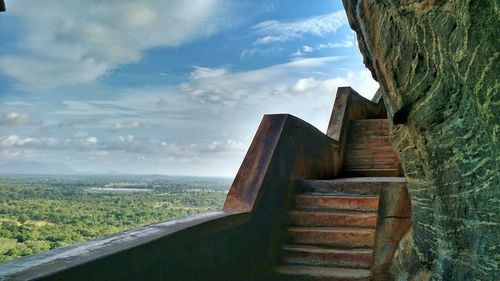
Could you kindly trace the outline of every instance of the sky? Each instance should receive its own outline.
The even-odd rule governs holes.
[[[234,177],[264,114],[289,113],[310,123],[325,133],[337,87],[350,86],[369,99],[379,87],[363,64],[354,33],[349,27],[341,1],[310,1],[150,0],[146,1],[118,0],[101,1],[97,0],[6,0],[7,12],[0,14],[0,168],[3,172],[46,173],[103,173],[189,175]]]

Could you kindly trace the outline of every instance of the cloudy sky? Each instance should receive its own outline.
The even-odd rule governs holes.
[[[88,173],[107,173],[111,171],[126,173],[234,176],[264,113],[290,113],[307,121],[325,131],[337,87],[350,85],[366,97],[372,97],[378,86],[363,65],[354,34],[350,29],[340,1],[307,1],[153,0],[143,1],[121,0],[6,0],[7,12],[0,15],[0,165],[28,172],[41,171],[43,166]]]

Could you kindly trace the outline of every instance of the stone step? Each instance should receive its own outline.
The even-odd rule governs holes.
[[[363,162],[345,162],[344,165],[344,169],[346,170],[361,169],[398,169],[399,167],[399,163],[395,162],[390,163],[386,162],[387,163],[374,162],[367,161]]]
[[[344,157],[355,156],[368,156],[373,155],[373,156],[377,155],[384,156],[396,156],[396,154],[393,149],[392,147],[387,147],[383,148],[370,148],[364,149],[366,148],[354,149],[346,149],[344,152]]]
[[[348,143],[345,148],[345,151],[367,150],[389,150],[393,151],[392,143],[388,142],[377,142],[359,143],[353,142],[355,143]]]
[[[365,128],[367,129],[357,130],[351,131],[351,132],[350,136],[354,139],[357,137],[370,135],[377,136],[389,136],[390,134],[389,130],[387,129],[377,129],[371,130],[373,129]]]
[[[378,194],[384,185],[389,184],[404,184],[406,181],[404,177],[353,177],[351,178],[341,178],[330,180],[300,180],[296,181],[296,188],[297,192],[333,193],[354,194],[369,194],[374,195]]]
[[[348,142],[349,145],[354,145],[352,144],[360,145],[369,143],[373,143],[388,144],[392,145],[391,141],[389,137],[390,136],[375,136],[366,135],[362,136],[356,137],[351,138]]]
[[[362,119],[360,120],[351,120],[349,127],[350,130],[355,131],[363,129],[369,128],[373,130],[378,129],[382,129],[389,130],[389,123],[387,119]]]
[[[365,169],[343,169],[341,174],[345,177],[399,177],[400,173],[399,169],[382,169],[369,168]]]
[[[372,255],[373,251],[370,249],[339,249],[305,245],[295,245],[284,245],[281,259],[282,263],[289,264],[314,265],[317,266],[329,266],[349,268],[370,268],[372,261]]]
[[[345,165],[343,166],[344,170],[348,170],[369,169],[379,169],[377,170],[384,169],[398,169],[399,167],[399,163],[374,163],[370,162],[360,163],[354,163],[348,162],[343,164]]]
[[[346,162],[355,163],[359,163],[368,162],[385,164],[386,163],[398,163],[397,157],[395,154],[389,155],[381,155],[359,154],[357,155],[347,155],[344,159],[344,163]]]
[[[291,219],[290,224],[294,226],[308,226],[319,227],[323,226],[328,227],[349,227],[376,228],[377,212],[369,212],[345,211],[341,212],[337,211],[306,211],[292,210],[289,214]]]
[[[397,162],[398,160],[397,156],[395,153],[381,154],[366,154],[368,153],[361,154],[360,153],[356,154],[346,155],[344,161],[351,161],[355,160],[360,161],[369,161],[388,162]]]
[[[371,160],[353,159],[347,159],[344,161],[344,165],[385,165],[390,166],[399,167],[399,163],[397,161],[385,160]]]
[[[327,267],[311,266],[289,265],[278,266],[275,270],[276,274],[276,280],[283,281],[370,281],[370,271],[366,269],[357,269],[343,268]]]
[[[287,239],[290,244],[322,245],[324,245],[342,248],[372,248],[375,240],[375,229],[355,228],[327,227],[289,227],[287,233]]]
[[[384,124],[388,125],[388,119],[384,118],[374,118],[372,119],[361,119],[351,120],[351,124],[359,124],[363,125],[370,124]]]
[[[344,210],[354,210],[373,211],[378,209],[379,196],[363,196],[359,195],[355,196],[349,195],[333,195],[313,193],[306,193],[302,194],[297,194],[295,197],[295,207],[298,209],[321,210],[319,209]]]
[[[391,140],[389,133],[382,134],[381,131],[360,131],[356,132],[352,132],[350,136],[349,137],[349,144],[353,142],[360,142],[358,143],[365,142],[371,140],[379,142],[390,142]]]

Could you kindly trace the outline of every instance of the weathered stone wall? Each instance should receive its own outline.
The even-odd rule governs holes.
[[[389,270],[399,243],[402,238],[409,230],[411,226],[411,208],[406,183],[402,184],[388,184],[383,187],[380,193],[379,202],[379,207],[377,217],[377,230],[373,256],[373,262],[371,268],[371,279],[375,281],[392,281],[394,278]]]
[[[392,139],[406,175],[412,204],[412,230],[401,243],[392,269],[399,280],[499,280],[500,276],[500,105],[500,0],[343,0],[352,28],[357,32],[359,45],[364,56],[366,65],[381,85],[390,118],[393,122]]]

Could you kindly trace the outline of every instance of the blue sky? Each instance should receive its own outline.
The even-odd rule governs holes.
[[[7,12],[0,15],[0,165],[32,172],[41,165],[67,167],[79,172],[100,173],[115,171],[126,173],[234,176],[244,156],[263,114],[274,113],[290,113],[307,121],[325,131],[337,86],[351,86],[367,97],[371,97],[379,86],[364,67],[354,34],[350,29],[340,1],[306,1],[152,0],[146,1],[118,0],[103,1],[93,0],[37,0],[6,0]]]

